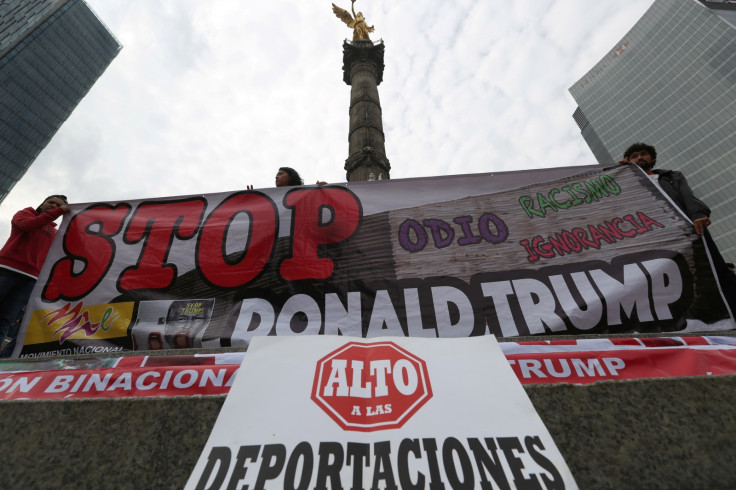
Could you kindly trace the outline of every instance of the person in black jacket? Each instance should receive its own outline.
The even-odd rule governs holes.
[[[692,221],[696,233],[703,237],[708,248],[723,291],[732,313],[736,316],[736,277],[728,268],[714,241],[707,228],[712,223],[710,219],[710,209],[705,203],[695,196],[683,174],[679,171],[659,169],[655,169],[657,154],[654,147],[645,143],[638,142],[629,146],[624,153],[624,157],[619,164],[636,164],[649,175],[653,182],[659,186],[685,214]]]
[[[653,146],[642,143],[634,143],[625,150],[623,159],[620,164],[635,164],[644,170],[690,219],[693,223],[696,233],[702,236],[707,228],[711,223],[710,216],[711,211],[705,203],[696,197],[689,186],[685,177],[681,172],[671,170],[655,169],[657,153]]]

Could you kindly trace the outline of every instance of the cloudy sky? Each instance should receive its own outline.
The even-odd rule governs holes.
[[[0,244],[8,238],[12,215],[21,208],[38,205],[47,194],[64,193],[75,203],[212,193],[254,187],[272,187],[278,166],[294,166],[309,184],[319,179],[334,183],[345,182],[350,87],[342,82],[342,44],[353,32],[333,15],[330,1],[269,0],[261,3],[236,0],[86,0],[124,47],[0,207]],[[571,116],[576,106],[567,89],[617,44],[654,0],[422,0],[358,0],[356,7],[375,28],[372,39],[386,42],[384,81],[379,87],[388,155],[394,178],[505,171],[596,163]],[[338,0],[338,6],[349,10],[349,0]]]

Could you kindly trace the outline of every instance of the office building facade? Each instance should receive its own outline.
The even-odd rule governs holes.
[[[0,203],[24,173],[121,49],[120,44],[83,0],[0,0]]]
[[[642,141],[657,147],[657,167],[678,170],[685,174],[696,195],[712,208],[712,232],[726,261],[736,262],[736,104],[736,4],[728,2],[703,2],[695,0],[655,0],[652,6],[625,36],[583,77],[569,89],[578,106],[573,116],[599,164],[610,164],[621,160],[624,151],[631,143]]]

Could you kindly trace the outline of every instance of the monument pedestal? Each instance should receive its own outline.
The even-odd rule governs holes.
[[[736,375],[606,381],[581,386],[566,384],[528,385],[524,388],[555,441],[580,488],[612,489],[631,488],[736,488],[736,418],[733,413],[736,396]],[[5,457],[3,488],[14,489],[41,488],[183,488],[202,450],[225,399],[225,395],[211,396],[0,402],[0,415],[3,421],[0,439],[0,451]],[[223,352],[241,350],[227,349],[186,351],[177,353]],[[137,356],[148,353],[130,352]]]

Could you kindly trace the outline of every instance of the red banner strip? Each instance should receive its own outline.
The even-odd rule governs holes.
[[[228,393],[245,352],[220,354],[155,356],[135,356],[101,359],[62,359],[17,363],[3,363],[6,372],[0,372],[0,400],[90,398],[215,395]],[[736,337],[672,337],[664,338],[588,339],[532,342],[501,342],[501,348],[522,384],[566,383],[581,384],[612,380],[736,374]]]
[[[0,373],[0,399],[8,400],[31,399],[108,398],[210,395],[228,394],[240,364],[215,366],[201,365],[184,366],[92,369],[73,370]]]

